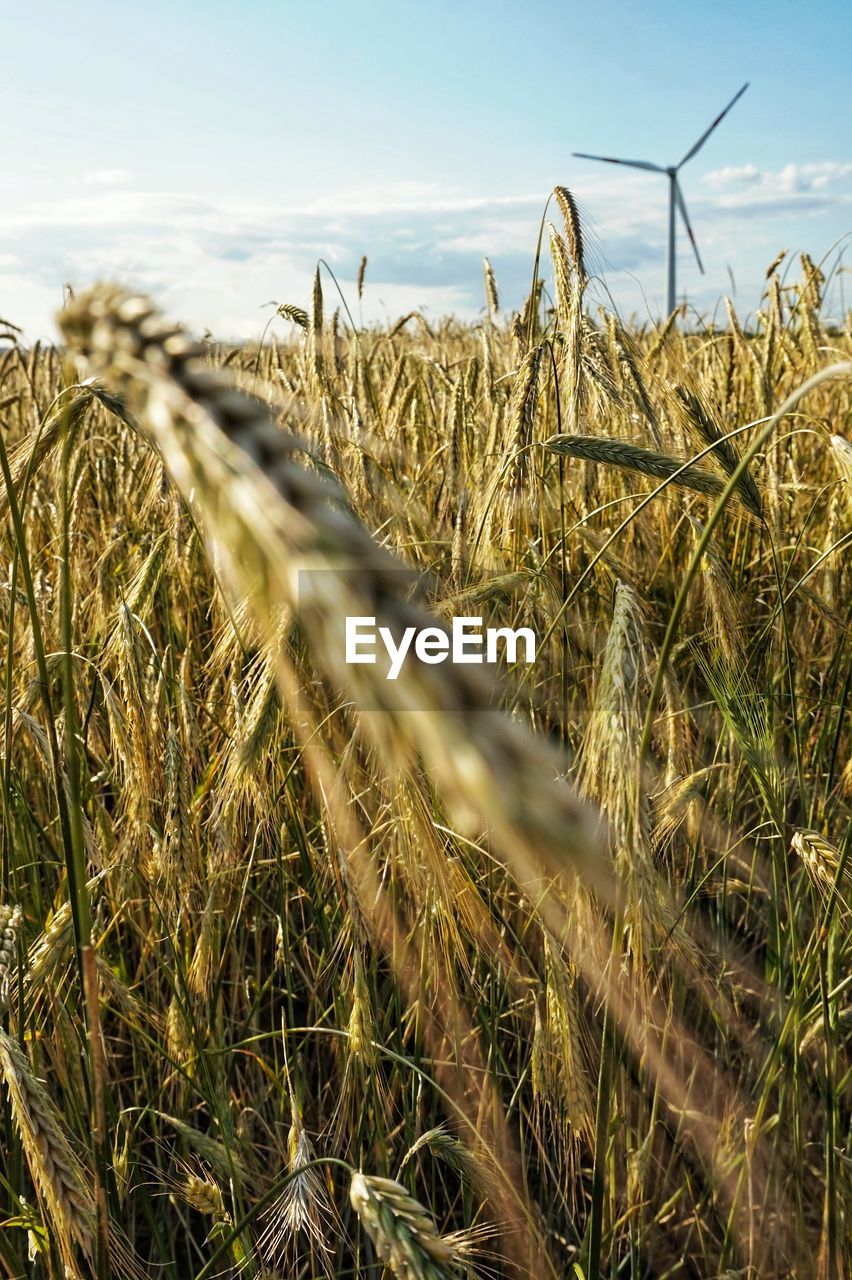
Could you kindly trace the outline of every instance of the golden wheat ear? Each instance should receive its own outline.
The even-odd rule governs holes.
[[[19,1136],[29,1172],[53,1229],[58,1247],[71,1273],[76,1274],[74,1258],[78,1249],[91,1261],[95,1255],[96,1216],[91,1177],[72,1148],[55,1105],[44,1086],[34,1074],[26,1056],[16,1040],[0,1029],[0,1074],[5,1082],[12,1118]]]
[[[16,958],[16,942],[22,918],[21,907],[17,905],[1,904],[0,909],[0,1009],[5,1004],[8,994],[8,989]]]
[[[557,776],[564,771],[561,762],[515,722],[493,708],[493,687],[477,668],[452,665],[413,668],[395,683],[382,679],[378,667],[346,668],[338,641],[342,615],[370,615],[396,633],[408,626],[436,625],[434,618],[407,598],[414,575],[378,544],[338,498],[338,489],[297,462],[302,442],[277,424],[262,404],[238,391],[225,374],[210,369],[205,351],[179,327],[162,319],[149,301],[114,285],[102,285],[80,297],[58,317],[70,347],[126,395],[186,496],[193,495],[219,545],[228,552],[233,575],[272,630],[277,628],[282,607],[298,610],[320,668],[364,703],[382,707],[383,722],[404,752],[421,755],[462,827],[489,831],[525,879],[544,861],[558,874],[570,856],[607,892],[607,873],[598,852],[600,833],[596,817]],[[544,353],[541,344],[530,353],[514,399],[515,434],[525,446],[532,428],[538,375]],[[512,494],[517,495],[528,474],[521,449],[512,479]],[[299,573],[313,571],[312,592],[299,598]]]

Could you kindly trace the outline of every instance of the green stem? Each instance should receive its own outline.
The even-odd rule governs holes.
[[[616,971],[620,962],[622,921],[620,910],[614,920],[607,999],[605,1003],[601,1039],[601,1053],[596,1104],[593,1179],[590,1211],[587,1280],[600,1280],[600,1273],[609,1130],[611,1097],[615,1051],[615,1030],[611,1007]]]

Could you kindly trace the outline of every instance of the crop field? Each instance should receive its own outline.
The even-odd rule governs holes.
[[[262,340],[235,346],[188,334],[148,300],[112,284],[65,296],[54,347],[31,346],[7,323],[0,358],[0,823],[0,1273],[12,1280],[209,1280],[213,1277],[511,1277],[654,1280],[666,1277],[842,1280],[852,1269],[852,554],[852,331],[823,317],[828,268],[784,254],[768,270],[760,311],[738,318],[731,304],[702,321],[682,310],[658,327],[631,325],[597,305],[573,197],[557,188],[521,313],[505,313],[487,260],[480,323],[407,316],[383,328],[354,322],[370,263],[347,301],[323,267],[310,297],[278,304]],[[496,665],[417,661],[347,664],[341,635],[345,618],[368,618],[394,635],[463,618],[535,633],[535,661],[501,653]]]

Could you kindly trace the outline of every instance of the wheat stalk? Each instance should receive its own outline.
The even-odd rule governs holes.
[[[557,203],[563,218],[566,241],[568,245],[573,266],[581,280],[585,279],[586,273],[584,258],[584,242],[580,217],[575,198],[569,189],[563,186],[556,186],[555,193]]]
[[[198,1213],[211,1217],[218,1222],[230,1220],[224,1205],[221,1188],[211,1177],[189,1172],[182,1181],[177,1192],[185,1202]]]
[[[543,447],[551,452],[634,471],[660,479],[668,479],[678,486],[715,497],[723,491],[723,482],[715,475],[695,465],[685,463],[675,458],[614,438],[584,435],[566,435],[553,435],[543,442]]]
[[[448,1280],[456,1273],[460,1257],[455,1247],[439,1236],[433,1219],[429,1212],[396,1181],[357,1172],[352,1177],[350,1185],[350,1200],[352,1207],[371,1239],[379,1256],[401,1280]]]
[[[499,311],[499,297],[496,279],[490,259],[484,257],[483,264],[484,288],[487,308],[492,319]]]
[[[16,958],[16,941],[22,917],[20,905],[11,906],[3,903],[0,907],[0,1009],[7,1000],[11,974]]]
[[[566,784],[555,782],[556,760],[529,735],[491,707],[490,684],[464,666],[415,666],[397,682],[383,681],[379,667],[345,667],[340,632],[342,616],[369,613],[397,633],[406,626],[434,625],[434,620],[405,596],[412,579],[342,506],[336,489],[294,461],[301,442],[274,424],[257,402],[238,393],[224,376],[209,370],[200,347],[178,327],[164,322],[148,301],[114,286],[99,286],[63,312],[59,319],[71,347],[138,402],[140,421],[161,451],[178,484],[202,504],[211,530],[229,554],[231,568],[275,631],[281,604],[297,609],[319,660],[338,684],[355,687],[367,703],[379,698],[391,728],[408,750],[421,754],[462,826],[489,830],[525,876],[542,856],[561,866],[567,853],[584,864],[589,875],[596,875],[596,822]],[[529,378],[517,412],[528,431],[539,353],[531,357]],[[313,570],[307,591],[299,592],[299,570]],[[406,713],[415,706],[421,712],[411,721]]]
[[[740,462],[739,456],[732,442],[719,427],[697,395],[684,387],[678,385],[676,392],[686,410],[689,422],[696,428],[698,434],[705,444],[712,445],[714,453],[728,476],[735,472]],[[737,482],[739,494],[744,506],[758,518],[762,518],[762,504],[759,492],[750,471],[746,468],[740,476]]]
[[[23,1051],[15,1040],[0,1029],[0,1073],[5,1081],[12,1117],[19,1135],[31,1177],[50,1218],[57,1243],[70,1274],[76,1276],[75,1245],[90,1260],[94,1257],[96,1220],[95,1205],[91,1189],[92,1179],[73,1150],[64,1132],[59,1114],[41,1082],[36,1078]]]
[[[333,1218],[333,1212],[322,1177],[316,1165],[316,1154],[295,1109],[288,1137],[288,1173],[294,1175],[264,1214],[266,1226],[259,1242],[261,1253],[270,1265],[278,1266],[287,1258],[295,1255],[300,1234],[306,1237],[312,1254],[316,1253],[328,1273],[328,1256],[332,1252],[327,1237],[328,1222]]]
[[[842,879],[847,882],[852,882],[852,870],[848,863],[842,864],[840,852],[827,838],[817,831],[805,829],[799,829],[794,832],[791,843],[793,850],[797,853],[814,883],[823,894],[828,893],[834,887],[839,869],[843,865]]]

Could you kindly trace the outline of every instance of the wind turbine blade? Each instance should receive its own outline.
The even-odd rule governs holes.
[[[657,172],[667,172],[664,168],[650,162],[622,159],[618,159],[606,156],[593,155],[586,153],[572,153],[575,158],[582,158],[614,164],[618,164],[645,170]]]
[[[715,119],[678,164],[677,169],[681,167],[697,153],[711,134],[743,94],[749,86],[747,81],[724,109]]]
[[[676,202],[687,231],[697,262],[700,271],[704,275],[704,269],[690,222],[684,198],[676,178],[674,185]]]

